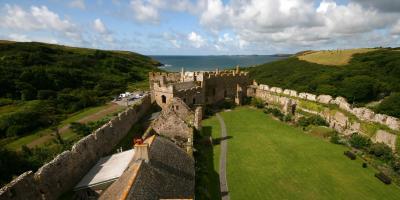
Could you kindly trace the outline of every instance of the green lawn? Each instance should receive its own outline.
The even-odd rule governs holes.
[[[375,170],[369,167],[365,169],[361,167],[362,161],[358,158],[354,162],[342,154],[348,148],[344,146],[332,144],[319,138],[308,135],[301,130],[273,119],[259,110],[244,107],[240,107],[230,112],[221,113],[225,121],[228,133],[232,138],[228,140],[228,154],[227,173],[229,192],[231,199],[400,199],[400,188],[394,185],[385,185],[374,177]],[[214,117],[203,122],[204,127],[211,126],[213,135],[219,131]]]

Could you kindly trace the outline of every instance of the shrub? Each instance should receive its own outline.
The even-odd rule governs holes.
[[[306,127],[310,125],[309,120],[305,117],[300,117],[297,122],[298,125],[302,127]]]
[[[221,108],[226,109],[231,109],[235,107],[235,102],[233,100],[229,99],[225,99],[221,104],[221,106],[220,104]]]
[[[367,168],[368,164],[367,166],[367,163],[364,162],[362,165],[363,168]]]
[[[323,117],[316,115],[314,115],[308,118],[310,124],[320,126],[329,126],[329,125],[326,121],[326,120],[322,118]]]
[[[372,154],[377,157],[384,160],[389,160],[391,159],[393,155],[392,154],[392,149],[390,147],[383,143],[374,143],[376,144],[372,144],[369,149],[369,153]]]
[[[39,90],[37,93],[37,99],[42,100],[54,98],[56,98],[57,94],[55,91],[51,90]]]
[[[391,165],[394,171],[398,173],[400,173],[400,159],[398,158],[396,158],[392,160]]]
[[[257,108],[264,108],[265,106],[265,104],[263,100],[259,98],[252,98],[251,103],[251,105]]]
[[[291,114],[287,114],[289,115],[285,115],[283,118],[283,121],[288,122],[292,121],[292,115]]]
[[[352,160],[355,160],[356,158],[356,156],[353,152],[349,151],[345,151],[344,154],[345,155]]]
[[[0,98],[0,106],[3,106],[12,104],[15,102],[11,99],[5,98]]]
[[[252,98],[250,97],[244,97],[243,100],[242,105],[247,105],[251,104],[251,102]]]
[[[336,132],[331,136],[330,141],[331,143],[336,144],[341,144],[339,134]]]
[[[391,184],[391,178],[384,174],[385,173],[379,172],[381,173],[376,173],[375,176],[376,177],[384,183],[387,184]]]
[[[77,122],[73,122],[70,124],[70,128],[76,133],[80,135],[89,135],[91,132],[91,128],[88,126],[84,124]]]
[[[369,147],[371,143],[370,139],[366,137],[356,133],[354,133],[351,137],[349,141],[351,146],[358,149]]]

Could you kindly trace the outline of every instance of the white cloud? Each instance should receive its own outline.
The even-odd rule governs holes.
[[[400,35],[400,20],[398,20],[396,24],[392,27],[390,31],[392,33],[390,34],[396,35]]]
[[[97,40],[104,43],[104,41],[107,42],[111,43],[115,40],[114,39],[112,35],[112,34],[104,24],[100,18],[98,18],[93,21],[93,29],[97,32],[100,37],[101,38],[95,39]]]
[[[261,44],[266,48],[284,46],[291,48],[310,48],[328,45],[337,44],[342,41],[348,41],[349,38],[357,40],[358,37],[361,44],[369,44],[368,39],[371,38],[375,31],[387,29],[392,26],[400,16],[400,14],[388,13],[384,13],[372,6],[366,7],[357,2],[362,0],[354,0],[343,4],[339,4],[332,0],[323,0],[317,4],[315,0],[232,0],[225,3],[221,0],[202,0],[202,10],[199,14],[200,24],[214,34],[218,34],[222,31],[227,30],[233,31],[236,36],[235,43],[239,43],[241,48],[248,47],[253,48]],[[215,43],[215,48],[220,50],[226,48],[222,41],[225,38],[219,38]],[[371,35],[371,37],[360,37],[363,35]],[[393,28],[393,32],[398,29]]]
[[[173,40],[169,40],[173,46],[177,48],[181,48],[181,46],[179,42],[177,41],[179,40],[171,39]]]
[[[58,42],[57,40],[53,38],[43,37],[35,37],[31,38],[30,36],[22,34],[14,33],[13,33],[3,37],[7,38],[6,39],[14,41],[23,42],[30,42],[34,41],[48,43],[54,44],[58,44]]]
[[[84,10],[86,8],[85,4],[85,0],[72,0],[71,2],[70,0],[69,6],[73,8],[76,8]]]
[[[94,20],[93,25],[94,29],[99,33],[104,34],[102,33],[107,33],[108,31],[107,29],[101,20],[101,19],[98,18]]]
[[[29,10],[25,10],[20,7],[16,5],[9,5],[7,3],[3,9],[5,11],[3,15],[0,13],[0,27],[6,28],[12,30],[21,30],[25,31],[42,30],[52,31],[52,32],[63,35],[71,39],[76,40],[81,40],[81,34],[79,30],[76,25],[65,19],[61,19],[58,14],[51,11],[45,6],[31,6]]]
[[[196,48],[204,47],[202,46],[206,45],[206,42],[204,38],[203,40],[203,37],[195,32],[192,32],[188,34],[187,38],[188,40],[191,44],[193,46]]]
[[[159,21],[159,14],[157,8],[152,4],[148,2],[146,2],[142,0],[132,0],[130,3],[130,5],[134,13],[133,13],[136,20],[142,22],[151,22],[155,23]]]
[[[388,15],[380,14],[375,10],[363,8],[360,4],[350,3],[347,5],[338,5],[334,2],[330,0],[323,0],[320,5],[317,11],[324,20],[325,22],[325,27],[329,29],[331,32],[338,33],[348,34],[361,33],[368,32],[377,29],[383,28],[393,21],[392,16]]]
[[[11,34],[7,37],[13,41],[24,42],[31,42],[31,40],[27,38],[29,37],[27,35],[19,34]]]

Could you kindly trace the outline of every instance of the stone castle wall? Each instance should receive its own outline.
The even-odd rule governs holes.
[[[152,95],[152,100],[162,107],[166,106],[173,97],[178,97],[185,101],[186,105],[192,106],[198,104],[213,104],[221,101],[227,98],[235,99],[239,85],[240,88],[246,88],[251,82],[247,72],[240,72],[238,68],[237,70],[228,70],[211,72],[192,72],[158,73],[149,72],[150,88]],[[188,83],[192,84],[194,82],[198,83],[198,87],[194,87],[182,90],[175,90],[170,83]],[[162,103],[162,96],[168,100],[164,103]]]
[[[96,162],[100,158],[109,154],[122,138],[127,134],[130,129],[141,117],[145,115],[151,106],[151,100],[149,95],[146,95],[136,104],[122,112],[117,116],[91,134],[78,141],[71,149],[60,154],[50,162],[42,166],[36,173],[30,172],[24,173],[0,190],[0,200],[11,199],[16,199],[20,200],[27,199],[57,199],[63,193],[72,189],[75,185]]]
[[[377,142],[383,142],[395,150],[396,146],[397,134],[392,133],[400,131],[400,119],[382,114],[377,114],[367,108],[353,108],[344,97],[338,97],[334,98],[329,95],[316,95],[308,93],[299,93],[294,90],[284,89],[277,87],[272,87],[260,84],[261,85],[252,85],[248,87],[246,95],[260,98],[269,103],[277,105],[282,108],[285,113],[289,113],[288,107],[295,107],[309,113],[319,115],[325,119],[330,125],[330,127],[345,135],[349,135],[355,132],[358,132],[362,134],[367,135],[361,126],[361,122],[370,123],[376,123],[387,127],[393,131],[377,130],[371,138],[372,141]],[[300,100],[303,100],[324,105],[324,109],[316,111],[308,109],[308,108],[301,105]],[[338,110],[333,110],[329,108],[329,105],[333,105],[338,107]],[[352,119],[349,115],[355,116],[356,120]]]

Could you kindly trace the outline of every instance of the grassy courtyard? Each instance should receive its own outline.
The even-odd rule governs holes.
[[[346,147],[329,143],[318,138],[308,135],[301,130],[273,119],[259,110],[243,107],[231,111],[221,113],[227,126],[228,135],[233,137],[228,140],[227,173],[229,192],[231,199],[400,199],[400,188],[394,185],[385,185],[374,177],[375,170],[369,167],[365,169],[361,167],[362,162],[359,158],[353,161],[344,156],[343,152]],[[215,116],[205,120],[202,126],[211,128],[213,138],[218,138],[219,128]],[[214,153],[214,163],[216,171],[218,163],[217,155],[219,151]],[[219,145],[214,145],[214,151],[218,150]]]

